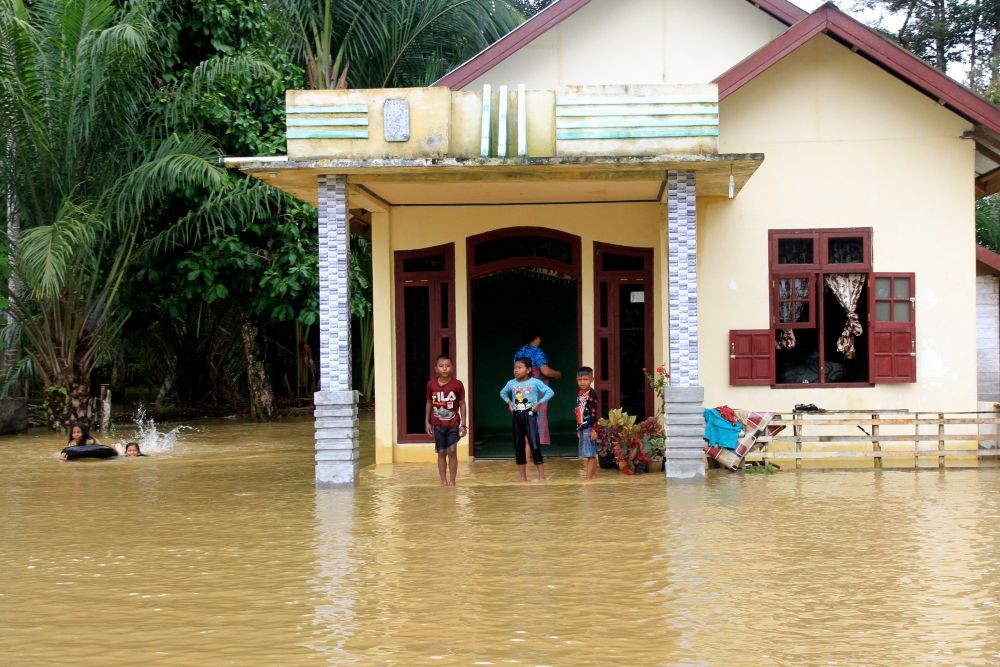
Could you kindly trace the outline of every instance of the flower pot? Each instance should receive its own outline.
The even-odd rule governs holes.
[[[618,464],[614,455],[612,454],[598,456],[599,466],[602,469],[618,469]]]
[[[647,467],[648,472],[652,473],[657,472],[662,472],[664,468],[664,460],[661,458],[657,459],[652,459],[648,462]]]
[[[635,463],[634,474],[645,474],[648,469],[648,463],[646,462]]]

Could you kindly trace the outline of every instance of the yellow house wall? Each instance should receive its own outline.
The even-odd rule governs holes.
[[[726,404],[762,410],[788,411],[795,403],[814,403],[828,409],[893,409],[960,411],[976,409],[976,386],[973,143],[960,137],[970,124],[828,38],[820,35],[721,103],[720,152],[760,151],[767,157],[736,200],[699,200],[699,273],[701,373],[708,405]],[[916,273],[917,383],[845,389],[779,389],[729,386],[728,332],[733,329],[767,329],[769,324],[767,229],[873,227],[873,270]]]
[[[783,32],[785,26],[744,0],[594,0],[467,86],[464,90],[481,90],[484,84],[513,86],[522,82],[530,88],[556,88],[567,85],[707,83]]]
[[[596,204],[465,207],[397,207],[390,212],[391,234],[380,232],[378,238],[388,240],[392,251],[417,249],[454,242],[455,253],[456,349],[456,375],[472,393],[468,362],[471,357],[469,349],[468,276],[465,240],[470,236],[510,226],[543,227],[578,235],[581,243],[581,360],[584,365],[594,365],[594,316],[593,243],[598,242],[654,248],[654,349],[663,351],[663,288],[664,281],[663,206],[656,204]],[[384,452],[378,462],[422,462],[435,460],[434,444],[400,444],[396,442],[397,416],[394,408],[377,411],[375,433],[377,451]],[[382,374],[376,388],[376,406],[395,405],[396,378],[394,371]],[[386,253],[374,261],[376,291],[393,287],[390,273],[391,254]],[[383,335],[376,338],[375,358],[392,359],[394,370],[393,335]],[[468,458],[468,438],[459,442],[459,458]],[[498,391],[505,378],[497,378],[496,386],[488,389]],[[560,365],[568,369],[576,362],[567,360]],[[393,313],[395,301],[383,311]],[[390,459],[386,443],[392,443]]]

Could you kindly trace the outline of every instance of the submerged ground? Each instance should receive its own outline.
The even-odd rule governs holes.
[[[317,490],[313,487],[311,421],[272,424],[208,423],[184,434],[172,450],[141,459],[61,464],[54,459],[62,440],[47,433],[0,439],[0,654],[5,665],[75,664],[80,665],[468,665],[997,664],[1000,657],[1000,470],[785,472],[772,476],[713,475],[704,485],[667,485],[659,475],[630,478],[606,472],[595,483],[583,484],[576,461],[552,461],[548,484],[517,484],[512,462],[490,461],[460,466],[458,488],[441,489],[432,466],[373,467],[369,448],[357,490]]]

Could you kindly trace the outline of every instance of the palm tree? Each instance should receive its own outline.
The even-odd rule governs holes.
[[[113,0],[0,0],[0,197],[7,205],[0,208],[2,228],[21,231],[7,235],[12,272],[24,289],[8,291],[8,318],[22,340],[25,355],[19,369],[29,368],[45,386],[50,427],[65,427],[71,420],[92,418],[91,372],[115,347],[127,316],[118,300],[119,286],[138,255],[147,255],[197,237],[235,217],[253,218],[274,196],[244,181],[234,183],[218,165],[219,150],[211,137],[182,130],[185,113],[205,91],[235,77],[268,75],[270,69],[250,57],[220,58],[199,67],[190,83],[178,88],[160,87],[153,25],[145,6],[136,4],[120,11]],[[180,192],[201,194],[201,204],[164,229],[149,224]]]
[[[526,10],[534,11],[550,4],[550,0],[370,0],[273,0],[274,4],[291,16],[290,49],[304,57],[311,88],[320,89],[342,87],[365,88],[419,86],[428,85],[452,68],[488,46],[524,21]]]

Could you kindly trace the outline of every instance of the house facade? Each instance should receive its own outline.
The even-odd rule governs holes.
[[[703,476],[700,407],[724,404],[779,413],[806,402],[831,410],[907,408],[918,412],[977,410],[975,198],[1000,190],[1000,110],[827,4],[809,14],[782,0],[560,0],[428,89],[288,92],[288,158],[234,159],[227,163],[319,206],[321,249],[321,390],[317,395],[317,481],[349,484],[357,471],[356,398],[351,390],[346,251],[348,211],[369,210],[373,245],[376,389],[375,443],[377,463],[431,461],[435,450],[424,430],[424,389],[436,355],[450,354],[467,389],[473,429],[460,444],[461,457],[503,455],[509,447],[509,419],[498,397],[525,327],[538,327],[550,365],[564,372],[549,413],[553,436],[571,434],[576,367],[593,366],[602,410],[618,406],[642,417],[655,410],[642,370],[666,364],[672,376],[667,396],[668,478]]]

